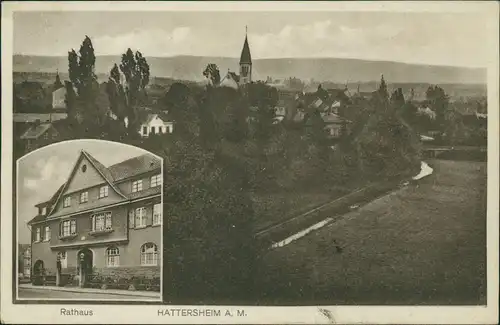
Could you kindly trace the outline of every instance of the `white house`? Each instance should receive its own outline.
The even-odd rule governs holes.
[[[149,114],[145,122],[140,126],[139,133],[142,137],[147,137],[152,134],[164,134],[173,132],[173,122],[165,121],[160,118],[158,114]]]
[[[66,101],[65,103],[66,96],[66,89],[67,88],[63,87],[52,92],[52,108],[55,109],[66,109]]]

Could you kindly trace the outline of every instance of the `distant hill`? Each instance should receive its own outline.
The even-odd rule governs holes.
[[[276,59],[254,59],[254,79],[265,80],[267,76],[277,79],[292,77],[340,83],[351,82],[363,82],[378,81],[383,73],[386,80],[391,83],[470,84],[486,84],[486,69],[443,66],[436,66],[383,61],[373,61],[353,59],[325,58],[318,59],[302,58],[280,58]],[[233,71],[238,71],[238,58],[230,58],[194,56],[177,56],[173,57],[147,57],[153,76],[184,80],[203,80],[202,72],[208,63],[216,63],[223,75],[229,68]],[[67,72],[68,66],[67,57],[30,56],[14,55],[13,60],[13,72],[31,72],[52,73],[56,71]],[[96,60],[96,72],[101,79],[106,77],[114,63],[120,62],[120,56],[98,56]]]

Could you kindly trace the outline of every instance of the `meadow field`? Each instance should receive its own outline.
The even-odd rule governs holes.
[[[433,160],[429,162],[435,173],[417,183],[393,192],[341,217],[335,222],[284,247],[270,251],[265,258],[266,268],[262,269],[261,278],[271,282],[264,300],[268,303],[288,305],[298,301],[302,304],[379,305],[477,305],[486,303],[486,162]]]

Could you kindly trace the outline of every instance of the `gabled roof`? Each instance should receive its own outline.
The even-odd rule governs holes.
[[[140,156],[128,159],[119,163],[106,167],[86,151],[82,150],[68,179],[56,192],[49,200],[36,205],[37,206],[46,205],[51,207],[51,211],[46,215],[37,215],[28,223],[30,224],[35,222],[42,221],[48,216],[53,217],[57,217],[59,213],[52,214],[57,204],[69,183],[75,172],[76,166],[84,156],[102,176],[110,187],[124,199],[130,200],[161,193],[161,186],[134,193],[125,196],[117,187],[116,183],[125,179],[149,172],[161,169],[161,160],[150,154],[144,154]],[[101,202],[94,202],[95,204],[86,205],[86,210],[93,209],[100,206]]]
[[[322,117],[324,122],[327,124],[338,124],[345,123],[348,121],[343,118],[335,114],[331,113],[332,114],[327,114]]]
[[[45,206],[53,204],[57,199],[62,190],[63,190],[65,184],[64,182],[52,196],[50,199],[44,202],[38,203],[40,204],[34,205],[37,207],[41,206]]]
[[[229,87],[234,89],[238,89],[239,76],[236,73],[228,71],[228,72],[221,81],[219,85],[222,87]]]
[[[240,78],[241,77],[234,72],[229,71],[228,74],[229,77],[237,82],[239,82]]]
[[[32,225],[31,224],[45,220],[46,216],[47,215],[38,215],[36,216],[28,222],[28,225]]]
[[[247,36],[245,36],[245,39],[243,47],[241,54],[240,60],[240,64],[252,64],[252,61]]]
[[[76,171],[76,168],[82,157],[86,157],[96,170],[98,171],[108,184],[116,193],[124,198],[127,198],[114,184],[113,180],[108,170],[98,161],[87,152],[82,150],[72,169],[71,173],[66,182],[64,183],[63,188],[59,194],[48,216],[52,214],[57,204],[68,185],[70,180],[71,180]]]
[[[44,124],[35,125],[31,126],[27,131],[26,129],[25,133],[19,138],[24,139],[37,139],[42,135],[48,131],[52,127],[51,123],[42,123]]]
[[[68,118],[67,117],[67,113],[14,113],[13,116],[13,121],[16,123],[32,123],[38,120],[41,122],[47,122],[59,120]]]
[[[112,175],[108,169],[101,163],[86,151],[82,151],[83,155],[87,157],[87,158],[94,166],[98,171],[112,187],[114,182]],[[123,197],[124,195],[117,188],[113,188],[118,192],[117,193],[122,195]]]
[[[143,124],[148,124],[156,118],[158,117],[164,123],[166,123],[165,119],[160,116],[159,114],[155,113],[151,113],[149,114],[148,114],[146,119]]]

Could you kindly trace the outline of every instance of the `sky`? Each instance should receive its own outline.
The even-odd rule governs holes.
[[[473,67],[486,66],[488,44],[483,37],[486,33],[483,15],[479,13],[410,13],[376,12],[176,12],[169,11],[157,12],[97,12],[56,11],[50,12],[14,12],[14,54],[64,56],[72,48],[78,48],[86,34],[91,38],[97,55],[115,55],[123,53],[128,47],[139,50],[147,57],[158,56],[192,55],[234,57],[234,48],[241,48],[245,35],[245,26],[248,26],[248,36],[253,58],[326,57],[348,58]]]
[[[27,225],[28,221],[35,217],[38,211],[34,205],[49,200],[57,190],[68,178],[81,150],[85,150],[107,167],[133,157],[139,156],[147,152],[143,149],[114,142],[91,140],[74,140],[72,141],[62,142],[39,149],[21,158],[19,161],[17,185],[18,201],[18,208],[17,212],[18,220],[18,242],[22,244],[26,244],[30,243],[30,231]]]

